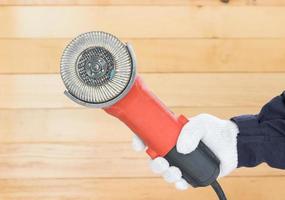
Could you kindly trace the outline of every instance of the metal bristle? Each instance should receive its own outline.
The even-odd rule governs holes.
[[[132,58],[128,49],[124,43],[114,36],[108,33],[102,32],[89,32],[80,35],[71,41],[64,51],[61,61],[61,75],[64,83],[69,93],[78,99],[85,102],[95,104],[105,104],[113,99],[118,97],[128,86],[133,76],[134,69],[133,68]]]

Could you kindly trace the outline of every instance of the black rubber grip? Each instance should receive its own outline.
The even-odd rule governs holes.
[[[170,163],[170,166],[176,166],[182,171],[182,175],[185,180],[194,187],[202,187],[207,186],[211,184],[216,180],[218,176],[220,171],[219,167],[220,161],[210,149],[201,141],[198,146],[194,151],[189,154],[182,154],[177,152],[176,146],[165,156],[166,160]]]

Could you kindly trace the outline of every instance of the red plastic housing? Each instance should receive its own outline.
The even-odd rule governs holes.
[[[139,76],[137,76],[134,83],[132,87],[126,96],[122,99],[110,107],[103,109],[108,113],[116,117],[126,124],[131,130],[141,138],[148,147],[147,152],[151,158],[155,158],[159,156],[165,156],[176,144],[178,137],[183,126],[188,120],[183,116],[176,117],[163,103],[146,88]]]

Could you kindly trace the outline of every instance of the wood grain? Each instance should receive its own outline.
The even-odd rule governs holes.
[[[130,143],[132,134],[130,130],[118,120],[108,115],[101,110],[93,109],[11,109],[4,110],[0,110],[0,143],[61,143],[59,142],[67,143],[92,143],[97,142],[102,143],[112,143],[121,142]],[[209,113],[225,119],[243,114],[255,114],[259,112],[260,108],[258,107],[188,107],[183,108],[172,108],[173,111],[178,114],[183,114],[190,117],[202,113]]]
[[[245,7],[238,6],[232,7],[227,7],[223,6],[217,7],[201,7],[169,6],[165,7],[157,6],[106,6],[70,7],[66,6],[50,7],[16,7],[8,7],[0,7],[0,22],[1,26],[0,33],[0,38],[40,38],[47,37],[51,38],[72,37],[84,32],[98,30],[114,33],[119,37],[132,38],[266,38],[284,38],[285,34],[285,16],[284,7],[255,7],[251,6]],[[69,22],[72,18],[72,23]]]
[[[242,114],[253,114],[258,113],[262,105],[284,90],[285,82],[285,0],[231,0],[229,4],[224,4],[217,0],[66,0],[0,0],[0,176],[0,200],[162,200],[185,199],[202,200],[217,200],[216,196],[210,187],[180,192],[149,170],[147,155],[143,152],[134,152],[131,147],[132,132],[124,125],[101,110],[82,108],[63,95],[64,86],[58,74],[60,57],[63,49],[70,39],[83,32],[101,30],[113,33],[123,40],[131,42],[135,49],[138,59],[139,70],[148,87],[177,114],[182,113],[189,117],[201,113],[209,113],[225,119]],[[221,181],[229,199],[255,200],[281,200],[284,196],[285,172],[263,164],[253,169],[240,168]]]
[[[285,39],[136,39],[124,38],[121,40],[130,42],[134,47],[137,56],[138,64],[138,68],[140,72],[211,72],[285,72]],[[59,73],[59,68],[60,58],[65,47],[71,39],[0,39],[0,58],[1,62],[0,73],[14,74],[45,73]],[[23,53],[17,53],[21,49],[28,49]]]
[[[244,73],[229,74],[225,73],[185,73],[181,74],[177,73],[171,74],[143,74],[142,76],[146,83],[154,92],[164,102],[169,106],[181,107],[209,106],[260,106],[269,100],[274,96],[279,95],[284,89],[285,81],[283,73],[269,73],[265,74],[259,73],[250,74]],[[59,75],[0,75],[0,108],[76,108],[80,107],[62,94],[65,88]]]
[[[174,200],[172,198],[184,200],[192,199],[203,200],[216,200],[216,196],[210,187],[198,189],[192,189],[185,192],[179,192],[174,189],[172,185],[165,183],[162,179],[147,178],[142,179],[50,179],[0,180],[0,184],[2,189],[1,200],[39,200],[37,199],[46,200],[62,199],[75,200],[100,200],[104,199],[109,200],[145,200],[149,199],[156,200]],[[285,183],[285,179],[281,177],[271,177],[247,178],[226,178],[220,181],[224,187],[229,199],[235,199],[250,200],[254,199],[263,200],[281,200],[285,194],[283,188]]]
[[[168,1],[162,0],[79,0],[24,0],[1,0],[0,5],[7,5],[28,6],[26,5],[32,6],[51,5],[49,6],[70,5],[70,6],[77,5],[89,6],[92,5],[158,5],[162,6],[175,5],[195,5],[199,6],[216,5],[242,5],[240,6],[249,5],[255,5],[260,6],[258,5],[264,6],[262,5],[270,6],[274,5],[275,6],[281,6],[285,5],[285,2],[282,0],[230,0],[228,4],[225,4],[218,0],[166,0]]]
[[[149,170],[149,157],[143,152],[138,153],[133,151],[130,142],[122,143],[114,143],[110,142],[106,143],[43,143],[4,144],[0,144],[0,179],[18,179],[41,178],[109,178],[127,177],[131,178],[142,177],[158,177]],[[272,176],[282,177],[280,176],[285,176],[284,170],[281,170],[270,168],[264,164],[254,169],[250,169],[242,168],[237,170],[229,176],[236,177]]]

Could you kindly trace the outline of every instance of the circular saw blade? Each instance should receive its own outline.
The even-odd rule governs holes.
[[[70,42],[64,51],[61,60],[61,68],[60,70],[62,79],[69,93],[78,100],[94,105],[97,107],[104,107],[112,105],[120,99],[132,83],[134,76],[135,68],[132,56],[126,45],[114,36],[108,33],[96,31],[97,32],[90,32],[82,34],[77,37]]]

